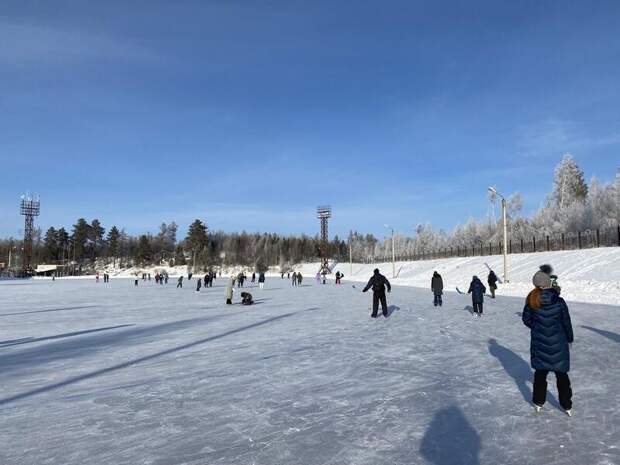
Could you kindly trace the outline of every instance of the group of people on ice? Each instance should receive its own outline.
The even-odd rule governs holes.
[[[569,376],[570,366],[570,350],[574,337],[568,306],[560,294],[561,290],[557,283],[557,279],[550,265],[542,265],[532,278],[533,289],[527,296],[522,314],[522,323],[530,329],[530,351],[531,367],[535,370],[533,384],[532,402],[536,411],[540,413],[546,400],[547,388],[547,375],[554,371],[560,404],[568,416],[572,416],[572,390]],[[384,318],[388,316],[388,309],[386,299],[386,291],[391,292],[390,282],[376,269],[362,292],[372,289],[373,297],[372,318],[377,318],[380,302]],[[468,292],[472,297],[474,316],[480,318],[483,312],[483,302],[487,289],[477,276],[473,276]],[[431,289],[434,295],[434,306],[441,306],[444,284],[441,275],[435,270],[431,280]],[[492,269],[487,277],[491,298],[495,298],[498,278]]]

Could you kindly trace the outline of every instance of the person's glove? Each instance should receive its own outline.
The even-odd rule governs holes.
[[[362,291],[363,293],[367,292],[367,289],[365,289]]]
[[[389,288],[388,293],[391,293],[391,289],[390,290]]]

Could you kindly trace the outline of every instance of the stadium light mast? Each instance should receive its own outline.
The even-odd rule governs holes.
[[[394,229],[390,226],[384,223],[384,227],[390,230],[391,230],[392,253],[392,270],[393,268],[392,278],[394,279],[396,278],[395,263],[395,248]]]
[[[38,196],[33,196],[28,193],[21,196],[20,209],[21,215],[25,217],[25,227],[24,231],[22,269],[23,273],[26,274],[31,272],[31,263],[33,251],[34,222],[34,218],[40,215],[40,201]]]
[[[320,238],[319,251],[321,262],[319,273],[323,276],[323,284],[325,284],[327,274],[331,274],[331,270],[329,267],[329,245],[328,226],[328,222],[332,215],[332,211],[331,206],[326,205],[317,207],[317,217],[320,221],[320,228],[321,234]]]
[[[506,200],[504,196],[497,191],[496,187],[492,186],[487,189],[492,195],[500,197],[502,202],[503,233],[503,266],[504,270],[503,274],[504,280],[507,284],[509,282],[508,275],[507,246],[507,209]]]

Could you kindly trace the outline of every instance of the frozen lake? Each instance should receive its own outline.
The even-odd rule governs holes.
[[[557,405],[554,375],[549,376],[549,401],[540,415],[530,407],[529,331],[519,321],[523,299],[504,297],[486,301],[484,319],[474,321],[469,312],[470,296],[447,293],[441,310],[433,308],[430,290],[396,287],[387,299],[393,310],[389,319],[369,319],[371,294],[362,294],[350,284],[318,286],[308,277],[302,287],[292,288],[288,280],[270,279],[264,291],[251,287],[257,306],[224,305],[224,279],[217,279],[215,288],[194,292],[195,280],[186,283],[183,289],[142,281],[137,289],[130,280],[119,279],[107,284],[86,280],[0,283],[0,464],[87,464],[265,464],[327,465],[332,464],[542,464],[620,464],[620,307],[569,303],[575,334],[571,372],[575,416],[569,419]]]

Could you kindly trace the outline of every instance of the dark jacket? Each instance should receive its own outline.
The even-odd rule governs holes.
[[[265,277],[264,273],[260,273],[259,276],[258,281],[259,283],[264,282],[265,282]]]
[[[468,292],[472,294],[472,303],[483,303],[484,299],[484,295],[486,292],[486,288],[478,278],[474,278],[471,283]]]
[[[367,286],[363,290],[363,292],[367,292],[371,287],[374,293],[385,293],[385,287],[387,286],[388,291],[391,291],[391,285],[388,280],[384,276],[377,272],[375,272],[368,282]]]
[[[532,369],[539,370],[555,371],[567,373],[570,369],[570,356],[568,344],[573,342],[573,331],[568,308],[565,302],[554,289],[545,289],[540,292],[539,298],[541,307],[537,309],[533,308],[526,304],[523,311],[522,318],[523,323],[531,330],[531,338],[530,351]]]
[[[435,272],[433,275],[431,282],[431,289],[435,295],[442,295],[443,289],[443,281],[441,275]]]
[[[497,284],[498,279],[496,275],[493,271],[490,271],[489,275],[488,276],[488,283],[490,288],[497,288]]]

